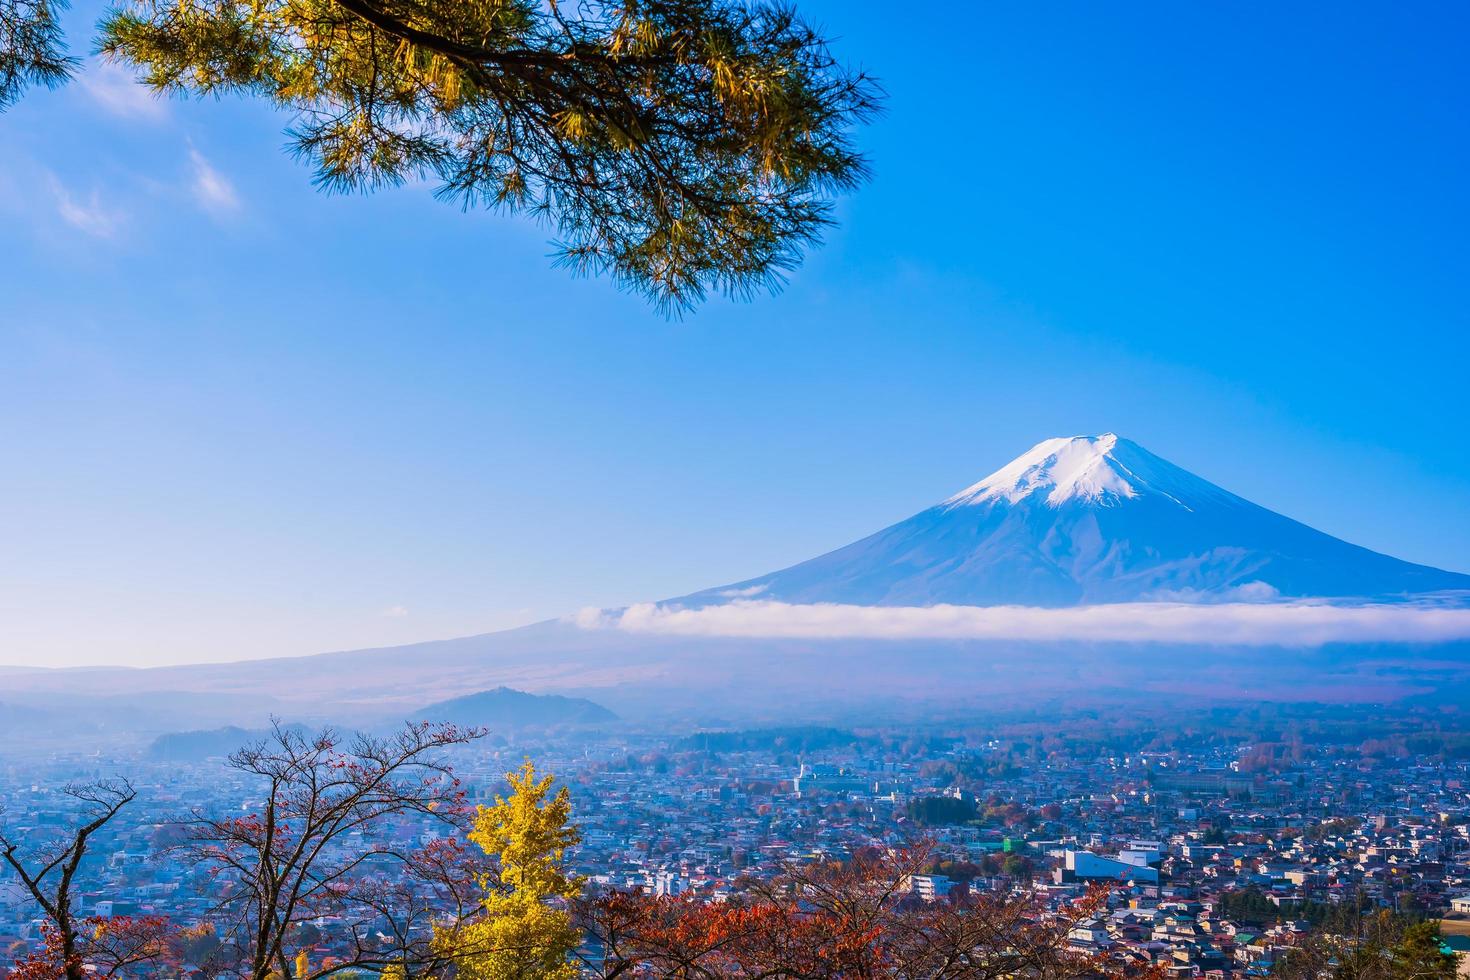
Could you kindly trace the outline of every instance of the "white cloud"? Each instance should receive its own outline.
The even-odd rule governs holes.
[[[769,585],[761,584],[741,589],[729,589],[721,591],[719,595],[726,598],[750,598],[765,592]]]
[[[196,202],[206,211],[217,216],[222,216],[237,211],[241,205],[233,186],[227,178],[213,167],[210,163],[197,149],[190,147],[189,151],[193,172],[191,189]]]
[[[1270,602],[1280,599],[1280,591],[1265,581],[1252,581],[1233,588],[1222,591],[1206,592],[1192,589],[1160,590],[1147,594],[1143,598],[1149,602],[1206,603],[1237,602]]]
[[[129,71],[117,63],[102,59],[94,59],[78,80],[81,87],[94,102],[111,114],[130,119],[161,120],[167,116],[167,105],[147,87],[137,82]]]
[[[1273,645],[1307,647],[1333,643],[1399,642],[1422,643],[1470,639],[1470,609],[1408,604],[1333,605],[1319,602],[1202,604],[1171,602],[1124,603],[1064,608],[997,606],[872,607],[834,604],[793,605],[778,602],[738,600],[727,604],[693,609],[644,603],[619,611],[585,610],[571,620],[584,629],[607,629],[688,636],[825,639],[927,639],[1163,643],[1218,645]]]
[[[409,610],[406,606],[400,605],[393,605],[383,610],[381,614],[383,617],[394,618],[401,618],[409,615]]]
[[[55,176],[50,175],[49,182],[56,204],[57,212],[64,221],[87,234],[102,238],[111,237],[122,222],[122,213],[104,204],[99,191],[94,188],[86,199],[80,199],[65,187]]]

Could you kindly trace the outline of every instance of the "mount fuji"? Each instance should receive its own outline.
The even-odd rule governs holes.
[[[1352,703],[1419,696],[1470,702],[1470,576],[1402,561],[1343,541],[1247,501],[1113,434],[1046,440],[979,482],[916,515],[835,551],[763,576],[666,601],[583,613],[494,633],[403,646],[300,657],[162,668],[2,671],[6,702],[18,710],[125,719],[134,727],[258,726],[267,710],[353,722],[391,717],[474,690],[500,687],[591,698],[626,719],[764,722],[779,718],[935,717],[989,703],[1002,691],[1007,704],[1058,697],[1074,702],[1113,697],[1130,704],[1143,694]],[[16,715],[14,725],[37,726],[32,715]]]
[[[829,603],[864,606],[1015,605],[1052,607],[1140,601],[1234,601],[1300,597],[1385,601],[1438,592],[1470,590],[1470,576],[1406,562],[1343,541],[1245,500],[1153,454],[1131,440],[1111,434],[1048,439],[974,485],[916,515],[844,547],[780,571],[674,600],[691,607],[749,597],[794,604]]]

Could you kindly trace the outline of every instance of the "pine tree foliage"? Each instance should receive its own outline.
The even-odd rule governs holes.
[[[1374,914],[1362,915],[1360,910],[1351,922],[1343,921],[1330,924],[1326,930],[1309,936],[1279,959],[1271,974],[1278,980],[1441,980],[1455,980],[1458,974],[1458,956],[1446,950],[1438,922],[1433,920],[1414,923],[1385,908]]]
[[[877,110],[881,92],[868,76],[838,63],[824,38],[788,7],[759,0],[472,0],[128,0],[103,20],[101,51],[132,66],[155,89],[203,94],[237,92],[260,97],[296,114],[290,133],[296,153],[314,166],[318,183],[333,190],[365,190],[426,176],[440,179],[439,195],[467,207],[532,212],[556,229],[559,261],[580,273],[606,273],[672,312],[688,309],[712,291],[738,296],[778,286],[831,221],[834,197],[865,180],[867,164],[851,143],[852,128]]]
[[[59,19],[60,10],[64,8],[63,0],[0,0],[0,112],[14,104],[28,86],[37,84],[52,87],[65,81],[76,68],[75,59],[67,55]]]

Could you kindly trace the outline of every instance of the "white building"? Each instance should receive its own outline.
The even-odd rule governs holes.
[[[1079,881],[1100,881],[1156,883],[1160,880],[1158,869],[1148,866],[1110,858],[1087,851],[1070,850],[1065,851],[1063,867],[1054,872],[1058,883],[1067,883]]]
[[[930,875],[920,874],[908,876],[906,883],[908,890],[925,901],[930,902],[948,896],[955,883],[948,877],[943,875]]]

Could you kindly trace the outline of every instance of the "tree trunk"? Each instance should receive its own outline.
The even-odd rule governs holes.
[[[74,927],[69,906],[69,896],[62,895],[57,904],[57,927],[61,936],[62,962],[66,980],[89,980],[77,948],[78,935]]]

